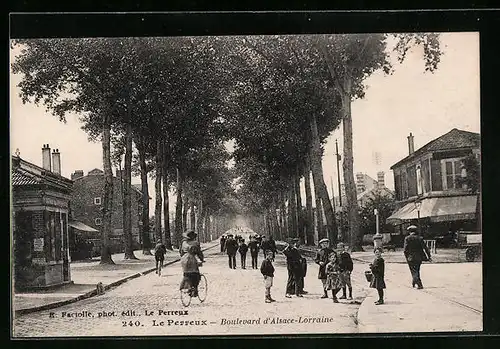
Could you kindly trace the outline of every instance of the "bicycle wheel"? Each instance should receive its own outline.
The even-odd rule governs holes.
[[[200,301],[200,302],[204,302],[207,296],[208,285],[206,277],[202,274],[200,276],[200,281],[198,287],[198,297]]]
[[[182,304],[186,307],[187,307],[190,305],[191,301],[191,293],[189,289],[188,288],[186,289],[181,289],[180,292],[180,296]]]

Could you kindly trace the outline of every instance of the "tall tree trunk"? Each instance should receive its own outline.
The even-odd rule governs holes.
[[[176,248],[178,248],[182,239],[183,230],[182,213],[183,202],[182,198],[183,190],[183,182],[181,172],[177,166],[177,195],[176,202],[175,225],[175,232],[174,237],[175,235],[174,244]]]
[[[166,143],[163,143],[162,152],[162,178],[163,186],[162,184],[163,192],[163,217],[164,241],[166,249],[172,250],[172,241],[170,223],[169,196],[169,190],[170,186],[168,173],[169,173],[168,153],[167,150]]]
[[[290,231],[290,236],[294,238],[298,237],[297,236],[297,217],[296,219],[297,212],[296,203],[295,192],[295,188],[293,184],[293,179],[289,188],[289,215],[288,215]]]
[[[322,157],[320,142],[317,126],[316,117],[312,114],[310,117],[311,139],[311,167],[316,194],[318,194],[321,199],[327,223],[328,232],[328,236],[331,244],[334,245],[337,243],[337,233],[334,229],[334,217],[332,204],[330,200],[326,185],[323,178]]]
[[[151,247],[149,224],[149,199],[148,176],[148,170],[146,162],[145,146],[144,141],[144,137],[140,136],[136,138],[136,146],[138,150],[139,156],[139,160],[141,181],[142,203],[142,213],[141,218],[142,226],[141,224],[142,243],[143,255],[151,255]]]
[[[189,198],[184,193],[183,198],[183,209],[182,213],[183,223],[183,231],[186,231],[187,229],[187,215],[189,207]]]
[[[101,235],[101,255],[100,264],[115,264],[112,259],[109,240],[111,232],[113,205],[113,177],[111,159],[111,144],[110,146],[111,132],[108,117],[103,115],[103,132],[102,141],[103,159],[104,181],[104,191],[103,212]]]
[[[313,220],[314,218],[312,204],[312,197],[310,177],[310,163],[308,155],[306,158],[306,164],[304,174],[305,183],[306,205],[306,218],[305,222],[306,234],[306,243],[311,246],[314,245],[314,230],[313,228],[314,224]]]
[[[158,138],[157,143],[155,161],[155,176],[156,174],[155,183],[155,220],[154,224],[155,240],[161,240],[164,242],[162,238],[162,226],[161,222],[162,218],[162,175],[163,173],[162,168],[163,166],[162,141]]]
[[[303,225],[302,202],[300,188],[300,175],[298,165],[296,169],[296,174],[294,177],[294,184],[295,188],[296,202],[297,224],[298,236],[302,244],[306,243],[305,242],[305,238],[303,226]]]
[[[288,231],[287,216],[286,207],[285,196],[283,192],[281,192],[280,195],[280,212],[282,219],[282,237],[283,241],[286,240],[289,236]]]
[[[326,237],[326,233],[324,228],[323,211],[322,202],[318,195],[315,193],[316,214],[316,215],[317,237],[318,241]]]
[[[203,226],[203,220],[204,210],[203,203],[201,199],[198,199],[197,215],[196,222],[197,223],[196,228],[196,232],[200,235],[202,234]]]
[[[203,236],[203,242],[207,241],[208,233],[209,235],[210,223],[210,210],[207,208],[205,211],[204,223]]]
[[[134,254],[132,228],[132,209],[131,190],[132,192],[131,183],[131,176],[133,144],[132,126],[130,122],[126,126],[125,143],[124,176],[123,207],[123,230],[125,242],[125,252],[124,259],[138,259]]]
[[[196,227],[195,222],[196,222],[195,213],[195,204],[194,200],[191,200],[190,203],[190,227],[191,229],[196,231]]]
[[[353,144],[352,127],[351,104],[352,81],[350,77],[346,77],[343,82],[343,94],[341,94],[343,117],[343,137],[344,141],[343,154],[344,158],[343,163],[343,175],[345,184],[346,196],[346,206],[349,224],[349,228],[350,244],[352,251],[362,251],[363,232],[360,228],[360,224],[357,200],[357,193],[354,179],[353,162]]]

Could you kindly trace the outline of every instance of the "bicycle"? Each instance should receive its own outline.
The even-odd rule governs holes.
[[[189,283],[185,281],[184,286],[190,286],[186,287],[180,289],[180,296],[182,304],[186,307],[190,305],[193,295],[196,290],[190,285],[187,284]],[[202,304],[206,299],[207,295],[208,284],[205,275],[200,274],[200,280],[198,286],[198,292],[197,297]]]

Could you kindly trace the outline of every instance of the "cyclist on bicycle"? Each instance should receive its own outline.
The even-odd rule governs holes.
[[[181,260],[181,264],[183,271],[183,279],[180,286],[181,290],[186,288],[186,284],[190,286],[190,294],[193,298],[198,296],[198,285],[200,281],[199,265],[200,267],[204,261],[204,257],[199,242],[195,240],[198,235],[193,230],[189,230],[184,235],[180,250]]]
[[[160,239],[159,239],[154,249],[154,253],[156,262],[156,274],[158,274],[158,265],[163,266],[165,254],[166,254],[166,248],[165,246]]]

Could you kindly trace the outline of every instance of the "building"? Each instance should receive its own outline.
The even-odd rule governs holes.
[[[71,175],[71,179],[74,181],[71,202],[71,213],[73,219],[93,228],[97,232],[84,232],[76,228],[74,236],[75,241],[84,241],[93,245],[93,255],[98,255],[100,252],[100,231],[102,227],[102,212],[104,185],[104,172],[99,169],[93,169],[86,174],[81,170],[77,170]],[[117,176],[113,177],[114,190],[113,201],[113,208],[110,241],[112,253],[124,252],[123,219],[123,181],[121,180],[119,170]],[[141,241],[142,192],[134,185],[132,185],[132,196],[131,200],[132,206],[131,212],[132,224],[132,234],[135,248],[139,250]]]
[[[387,220],[388,223],[400,226],[402,232],[409,223],[419,223],[424,236],[441,236],[449,232],[454,232],[458,230],[478,230],[477,212],[476,212],[478,197],[477,193],[471,193],[464,187],[459,185],[455,179],[468,176],[462,165],[462,160],[471,155],[476,156],[480,161],[480,135],[476,133],[455,129],[435,139],[414,151],[414,138],[411,132],[408,138],[408,156],[399,161],[390,168],[394,171],[394,175],[397,209]]]
[[[394,197],[394,192],[385,186],[385,174],[382,170],[377,173],[377,180],[364,173],[356,173],[356,187],[358,206],[362,207],[371,199],[378,195],[390,197]],[[346,204],[346,200],[345,185],[343,184],[341,185],[342,199],[342,205],[345,206]],[[337,195],[334,199],[334,202],[336,209],[340,209],[340,199]]]
[[[14,266],[14,285],[16,290],[43,288],[71,283],[68,225],[69,204],[72,188],[72,181],[61,175],[61,157],[57,148],[52,153],[48,144],[42,147],[42,167],[21,159],[18,150],[12,158],[11,178],[12,190],[12,227]]]

